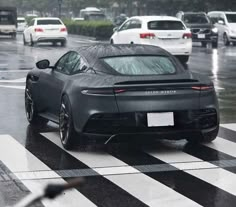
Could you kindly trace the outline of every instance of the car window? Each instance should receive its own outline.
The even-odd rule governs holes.
[[[219,18],[219,15],[218,15],[214,13],[213,14],[209,14],[208,16],[213,24],[217,23]]]
[[[236,23],[236,14],[226,14],[226,17],[228,21],[228,23]]]
[[[78,62],[77,62],[72,72],[72,74],[78,73],[82,71],[80,70],[86,69],[84,68],[88,68],[87,62],[81,57],[80,58]]]
[[[25,20],[21,19],[17,19],[17,23],[25,23]]]
[[[134,29],[141,28],[141,21],[137,20],[131,20],[130,25],[129,23],[128,29]]]
[[[204,24],[209,23],[209,20],[206,15],[200,14],[188,14],[184,15],[184,21],[185,23],[194,24]]]
[[[43,20],[37,20],[37,25],[61,25],[62,24],[60,20],[56,19],[45,19]]]
[[[185,27],[181,21],[170,21],[162,20],[160,21],[152,21],[148,22],[148,29],[151,30],[185,30]]]
[[[35,21],[34,19],[30,21],[29,26],[33,26]]]
[[[105,63],[106,63],[117,72],[121,74],[128,75],[159,75],[170,74],[174,74],[176,73],[176,69],[174,65],[170,59],[168,57],[164,56],[126,56],[122,57],[113,57],[105,58],[103,59]]]
[[[66,54],[57,62],[55,70],[56,70],[62,73],[67,74],[68,74],[68,75],[73,73],[74,68],[80,59],[80,55],[79,57],[78,53],[74,52],[70,52]]]
[[[131,21],[127,21],[119,30],[120,31],[127,30],[129,27],[129,23],[130,25]]]

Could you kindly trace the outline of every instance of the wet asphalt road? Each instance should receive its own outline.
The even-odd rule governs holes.
[[[57,126],[50,123],[47,129],[39,132],[32,129],[28,126],[24,110],[24,79],[28,71],[32,69],[37,61],[45,58],[50,60],[52,64],[64,53],[83,44],[90,44],[97,41],[79,37],[70,37],[67,47],[53,46],[44,44],[33,47],[23,45],[22,37],[19,33],[16,40],[5,38],[0,38],[0,113],[1,120],[0,129],[0,206],[11,205],[24,196],[30,191],[35,192],[35,186],[39,186],[47,181],[60,181],[59,177],[49,174],[53,171],[66,180],[68,170],[77,169],[83,169],[92,170],[102,174],[97,168],[120,167],[132,166],[133,168],[142,172],[129,177],[130,169],[124,173],[116,172],[111,176],[92,176],[87,179],[87,185],[65,195],[59,203],[51,204],[45,202],[43,206],[77,206],[78,201],[84,206],[156,206],[160,202],[158,206],[166,206],[162,203],[174,206],[200,206],[196,204],[203,206],[234,206],[236,191],[231,188],[230,183],[236,185],[235,175],[236,171],[236,162],[227,167],[219,165],[220,161],[231,160],[235,161],[235,155],[231,149],[226,150],[219,147],[223,143],[232,147],[236,146],[236,135],[231,125],[222,125],[227,128],[220,128],[220,135],[225,140],[220,140],[210,147],[202,146],[197,149],[191,146],[187,145],[185,141],[171,142],[162,142],[147,147],[149,153],[143,153],[143,147],[117,146],[106,149],[93,147],[79,150],[74,154],[63,151],[58,143]],[[190,70],[209,76],[214,82],[220,104],[221,124],[236,123],[236,109],[235,105],[236,83],[236,46],[225,47],[221,43],[218,49],[211,49],[203,48],[196,44],[193,49],[193,53],[186,67]],[[152,173],[141,170],[135,166],[163,165],[167,165],[162,173],[155,169]],[[47,171],[48,175],[44,177],[40,175],[32,180],[27,172],[35,172]],[[209,166],[201,168],[194,174],[195,170],[200,168],[195,163],[213,162],[215,167]],[[20,172],[28,175],[19,175],[17,179],[12,179],[9,175]],[[183,164],[187,162],[192,163],[191,167],[186,164],[186,171],[175,163]],[[173,154],[174,158],[157,154],[158,151]],[[134,189],[137,183],[142,186],[143,190]],[[169,188],[167,189],[154,183],[153,180]],[[231,181],[224,181],[226,175]],[[158,196],[162,192],[167,194],[163,196]],[[149,192],[145,197],[143,192]],[[80,156],[78,161],[76,155]],[[132,181],[135,177],[136,181]]]

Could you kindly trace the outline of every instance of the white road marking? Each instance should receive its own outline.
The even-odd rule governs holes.
[[[26,82],[26,78],[25,77],[23,78],[16,79],[10,80],[8,80],[0,79],[0,83],[25,83]]]
[[[13,89],[17,89],[24,90],[25,88],[25,86],[21,86],[13,85],[15,86],[11,85],[0,85],[0,87],[9,88]]]
[[[163,161],[181,170],[183,169],[185,172],[213,185],[234,195],[236,195],[236,190],[235,186],[236,180],[236,176],[235,174],[223,169],[216,166],[210,163],[207,163],[202,160],[183,152],[175,149],[173,150],[166,150],[162,152],[157,152],[147,151],[148,153],[154,157]],[[209,169],[199,170],[186,170],[180,166],[175,162],[181,162],[185,161],[187,162],[190,161],[194,162],[199,161],[199,163],[200,167],[204,163],[204,167]]]
[[[27,73],[32,70],[0,70],[0,73]],[[1,67],[1,66],[0,65],[0,67]]]
[[[133,174],[129,175],[127,174],[103,176],[137,198],[149,206],[157,207],[182,206],[200,206],[200,205],[170,188],[151,178],[141,173],[137,174]],[[123,166],[127,165],[127,164],[116,158],[106,153],[98,152],[69,151],[66,151],[70,154],[77,159],[84,163],[91,168],[93,168],[97,173],[101,174],[105,173],[110,172],[111,174],[115,172],[119,174],[120,173],[124,173],[128,169],[129,172],[137,172],[137,170],[130,166],[124,167],[117,167],[116,171],[110,166]],[[43,133],[42,135],[58,146],[64,150],[62,146],[59,138],[58,133]],[[108,167],[105,171],[103,169],[99,169],[99,167]]]
[[[15,172],[19,171],[23,172],[26,171],[48,170],[52,170],[42,162],[30,152],[27,150],[12,137],[8,135],[0,135],[0,160],[8,167],[10,171]],[[94,207],[96,206],[93,203],[76,190],[72,189],[71,191],[67,191],[60,197],[54,201],[49,201],[45,200],[43,203],[45,207],[63,207],[68,206],[68,202],[71,207],[85,206]],[[49,179],[41,180],[22,180],[22,182],[30,191],[34,193],[38,193],[39,189],[43,189],[46,184],[54,182],[59,183],[65,183],[64,179],[59,178],[54,180]],[[54,172],[53,172],[55,176],[59,176]]]
[[[213,142],[208,144],[203,144],[206,146],[216,150],[232,156],[235,157],[236,157],[236,143],[230,141],[219,137],[217,137]]]
[[[227,128],[231,130],[236,131],[236,124],[234,123],[231,123],[227,124],[221,124],[221,126]]]

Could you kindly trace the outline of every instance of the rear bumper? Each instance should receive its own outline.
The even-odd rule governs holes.
[[[203,133],[207,133],[213,131],[218,127],[219,123],[218,117],[218,113],[216,109],[202,109],[204,110],[182,111],[178,111],[174,112],[174,126],[158,127],[147,127],[147,113],[135,113],[113,114],[96,114],[90,117],[83,131],[87,136],[93,136],[106,138],[113,137],[118,137],[145,136],[154,136],[155,138],[166,139],[185,139],[199,136]]]
[[[53,34],[49,35],[43,34],[37,34],[36,32],[36,34],[31,37],[33,37],[33,41],[36,42],[45,42],[60,41],[65,41],[67,40],[67,36],[66,32],[65,34]]]
[[[41,37],[39,38],[35,41],[40,42],[46,42],[61,41],[65,41],[68,40],[64,37],[52,37],[54,38],[50,37],[51,38],[47,37]]]

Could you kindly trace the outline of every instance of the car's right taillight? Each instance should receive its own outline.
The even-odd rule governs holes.
[[[192,37],[192,33],[184,33],[182,38],[185,39],[191,39]]]
[[[141,33],[140,36],[141,39],[154,39],[155,38],[155,34],[153,33]]]
[[[43,32],[43,29],[41,28],[35,28],[35,32]]]
[[[67,28],[62,28],[61,27],[60,32],[66,32],[67,30]]]
[[[210,90],[214,88],[214,86],[212,85],[204,85],[202,86],[193,86],[191,87],[193,90],[204,91]]]

